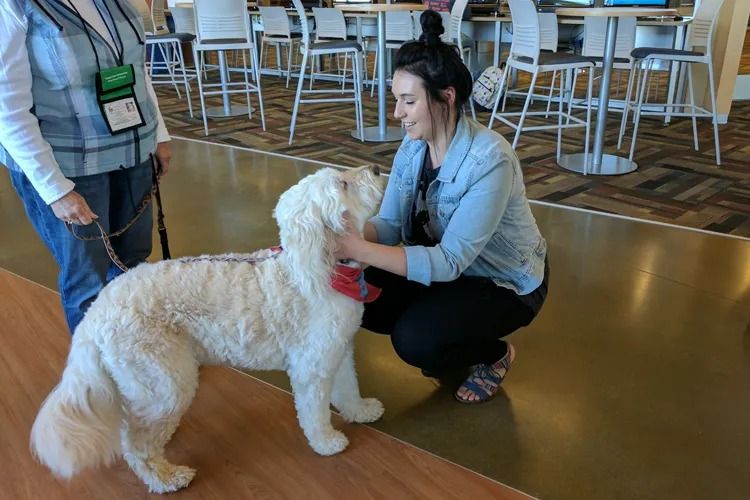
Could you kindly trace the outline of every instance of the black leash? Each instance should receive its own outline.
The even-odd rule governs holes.
[[[157,226],[162,252],[162,256],[164,260],[171,259],[171,254],[169,249],[169,245],[167,231],[164,221],[164,215],[160,193],[159,179],[161,174],[161,165],[156,156],[152,155],[152,167],[153,179],[153,193],[156,201],[157,211]]]

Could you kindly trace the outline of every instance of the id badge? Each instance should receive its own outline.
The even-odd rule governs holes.
[[[96,74],[96,81],[97,99],[104,119],[111,134],[115,135],[124,132],[143,126],[145,122],[134,91],[135,79],[133,65],[124,65],[102,70]]]

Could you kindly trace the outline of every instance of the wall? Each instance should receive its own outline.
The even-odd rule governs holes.
[[[747,27],[748,17],[750,13],[750,0],[725,0],[719,18],[714,34],[714,45],[712,53],[714,60],[714,66],[716,82],[717,108],[721,123],[725,123],[730,112]],[[696,95],[703,95],[704,106],[710,110],[710,97],[707,72],[705,66],[694,68]]]

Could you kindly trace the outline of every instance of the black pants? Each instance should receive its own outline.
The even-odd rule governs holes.
[[[529,306],[523,303],[513,291],[497,286],[489,280],[462,276],[453,282],[436,283],[426,286],[376,268],[370,267],[364,272],[368,282],[383,289],[381,295],[376,301],[366,304],[362,327],[374,332],[389,335],[396,352],[406,363],[431,372],[440,372],[466,367],[474,364],[495,362],[507,353],[507,343],[500,339],[520,328],[527,325],[533,320],[535,313]]]

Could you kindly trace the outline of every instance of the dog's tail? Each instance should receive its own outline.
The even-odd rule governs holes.
[[[113,381],[102,366],[98,346],[84,331],[85,321],[76,331],[61,382],[53,390],[43,403],[32,428],[30,442],[33,454],[58,477],[69,479],[85,468],[111,464],[120,454],[120,439],[119,428],[123,416],[120,404],[120,397]]]

